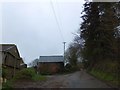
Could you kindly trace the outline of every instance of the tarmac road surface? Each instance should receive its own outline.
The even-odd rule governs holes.
[[[58,88],[109,88],[111,87],[107,85],[101,81],[100,81],[92,76],[88,74],[84,71],[78,71],[71,74],[63,75],[58,75],[50,76],[50,78],[47,82],[42,85],[42,87],[45,87],[43,88],[47,87],[50,88],[48,87],[53,88],[55,88],[53,87]]]
[[[78,71],[70,74],[62,75],[55,75],[45,76],[47,77],[47,81],[41,82],[42,81],[36,82],[28,81],[24,82],[26,81],[22,82],[16,82],[13,86],[16,88],[112,88],[103,82],[88,74],[84,71]]]

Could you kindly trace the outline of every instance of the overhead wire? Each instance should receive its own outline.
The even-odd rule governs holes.
[[[63,25],[61,21],[62,20],[61,17],[62,16],[60,12],[58,11],[60,11],[58,2],[56,2],[56,6],[58,13],[57,11],[58,15],[58,20],[61,27],[61,30],[63,30]]]
[[[55,17],[56,22],[58,26],[58,29],[60,33],[61,37],[64,43],[64,38],[59,24],[55,11],[52,1],[50,0],[50,3]]]

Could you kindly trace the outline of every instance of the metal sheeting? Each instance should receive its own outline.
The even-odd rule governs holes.
[[[64,62],[64,57],[62,56],[40,56],[39,58],[39,62]]]

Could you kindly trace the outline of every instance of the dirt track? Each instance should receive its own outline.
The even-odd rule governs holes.
[[[19,88],[111,88],[104,83],[98,80],[92,76],[88,74],[84,71],[78,71],[70,74],[62,75],[55,75],[47,76],[47,81],[39,82],[41,81],[37,82],[33,82],[29,81],[23,82],[18,82],[13,85],[14,87]]]

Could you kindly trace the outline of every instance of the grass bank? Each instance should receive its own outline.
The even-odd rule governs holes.
[[[110,62],[107,61],[105,62],[100,62],[95,65],[97,66],[94,66],[90,71],[89,69],[88,73],[101,80],[105,82],[109,85],[113,87],[120,87],[120,73],[118,67],[118,63],[116,62],[108,61]]]
[[[18,81],[22,81],[20,80],[25,81],[45,81],[47,79],[44,75],[40,75],[35,72],[34,68],[26,68],[22,70],[17,73],[11,80],[7,80],[7,82],[2,84],[2,90],[11,90],[12,88],[12,84]]]

